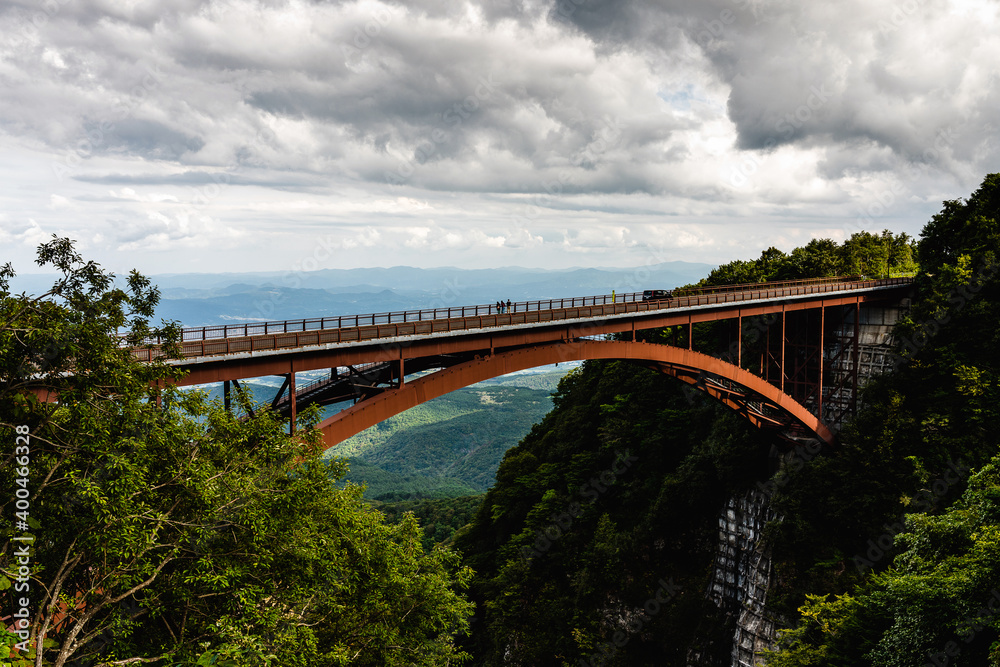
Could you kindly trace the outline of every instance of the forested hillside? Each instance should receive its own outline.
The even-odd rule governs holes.
[[[365,498],[383,501],[453,496],[482,493],[493,484],[496,470],[506,451],[517,443],[552,407],[550,396],[563,374],[560,369],[546,372],[515,375],[461,389],[414,407],[346,440],[328,453],[349,458],[352,467],[346,478],[354,483],[366,483]]]
[[[843,436],[841,452],[800,470],[776,499],[775,507],[786,516],[772,536],[782,576],[777,608],[791,614],[803,602],[794,631],[784,636],[784,649],[769,662],[783,667],[813,665],[835,666],[1000,665],[998,600],[1000,587],[1000,485],[997,473],[1000,439],[996,427],[1000,406],[1000,174],[992,174],[967,201],[949,201],[924,229],[917,249],[921,268],[912,315],[897,327],[900,360],[896,372],[884,377],[865,394],[868,407]]]
[[[330,667],[348,665],[449,665],[462,661],[452,637],[467,626],[470,607],[462,595],[470,572],[460,567],[454,552],[424,549],[418,525],[410,518],[391,525],[362,501],[358,488],[333,489],[328,465],[318,459],[317,412],[303,411],[298,437],[287,436],[287,424],[265,409],[242,421],[199,392],[181,392],[167,385],[179,372],[161,362],[139,364],[131,350],[153,336],[176,342],[176,327],[150,328],[148,322],[160,295],[147,279],[133,272],[122,290],[114,286],[113,276],[79,256],[68,239],[54,239],[39,248],[38,263],[61,271],[51,290],[35,296],[10,293],[11,265],[0,266],[0,430],[4,439],[0,497],[0,586],[4,609],[2,664],[19,667],[132,664]],[[334,464],[334,478],[343,475],[343,464]],[[58,402],[39,401],[39,397],[58,395]]]
[[[1000,242],[1000,176],[991,175],[968,202],[946,202],[915,244],[906,235],[857,233],[843,243],[820,239],[786,254],[771,247],[756,260],[719,266],[701,285],[851,274],[875,277],[919,272],[912,314],[898,327],[898,369],[866,390],[863,410],[835,448],[780,472],[771,503],[778,516],[765,535],[775,557],[776,584],[768,601],[772,615],[795,630],[785,634],[786,649],[770,659],[774,665],[922,665],[939,652],[954,664],[985,665],[996,637],[997,616],[980,613],[1000,584],[996,499],[1000,496],[991,460],[1000,451],[990,426],[997,416],[997,331],[1000,303],[994,263]],[[727,497],[767,481],[779,451],[769,438],[700,395],[682,391],[673,380],[622,362],[589,362],[562,382],[552,411],[505,459],[473,523],[454,540],[476,572],[472,590],[478,613],[466,645],[482,665],[641,665],[728,664],[733,620],[706,599],[717,539],[716,521]],[[731,335],[724,325],[703,325],[695,330],[695,348],[723,351]],[[677,332],[648,332],[648,339],[669,341]],[[963,500],[952,507],[966,489],[971,470],[981,470]]]

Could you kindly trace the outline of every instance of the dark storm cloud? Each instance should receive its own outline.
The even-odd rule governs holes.
[[[976,72],[983,59],[975,57],[978,44],[995,43],[995,32],[970,17],[964,19],[944,0],[908,0],[897,3],[758,2],[754,0],[723,0],[667,2],[588,0],[576,8],[571,0],[553,4],[552,13],[611,49],[627,47],[654,52],[669,52],[674,44],[664,38],[678,29],[701,50],[723,82],[730,87],[727,111],[738,132],[738,146],[743,149],[769,149],[788,144],[816,147],[872,145],[889,148],[899,159],[912,162],[935,160],[945,169],[945,152],[961,160],[974,159],[981,135],[995,131],[981,118],[988,109],[986,98],[997,94],[997,76]],[[942,147],[941,133],[947,135],[947,150],[927,151],[935,142]],[[968,91],[967,85],[985,85],[982,91]],[[995,49],[984,47],[982,57]]]
[[[403,173],[406,185],[445,189],[497,191],[538,191],[562,169],[578,172],[564,191],[661,192],[668,180],[657,174],[657,166],[675,163],[688,149],[671,143],[675,131],[697,126],[664,109],[652,80],[642,74],[643,54],[600,55],[543,2],[426,2],[387,4],[319,3],[303,8],[280,2],[207,2],[163,0],[128,7],[105,0],[56,1],[57,11],[47,17],[32,39],[23,39],[9,53],[26,78],[11,82],[12,95],[0,104],[0,124],[46,141],[56,149],[86,157],[107,154],[217,167],[246,164],[307,171],[319,169],[385,183],[387,174]],[[612,7],[575,6],[575,16],[597,22],[614,16]],[[613,25],[640,26],[648,10],[630,7]],[[26,21],[23,8],[0,10],[0,25]],[[268,128],[274,139],[253,142],[262,128]],[[625,126],[608,142],[609,123]]]
[[[159,122],[134,118],[125,118],[115,124],[114,131],[107,133],[107,139],[101,143],[100,147],[111,152],[123,152],[154,160],[180,161],[185,155],[198,152],[205,144],[202,139],[174,130]],[[99,129],[99,125],[84,125],[85,133],[91,133]]]

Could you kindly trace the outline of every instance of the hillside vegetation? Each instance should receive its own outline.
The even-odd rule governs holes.
[[[998,585],[999,562],[994,556],[996,475],[988,465],[999,449],[988,427],[997,413],[997,281],[992,270],[1000,232],[997,217],[1000,176],[990,176],[968,202],[951,202],[928,224],[916,245],[907,235],[857,233],[843,243],[819,239],[789,253],[768,248],[757,260],[732,262],[713,271],[701,285],[853,274],[875,276],[913,273],[921,263],[911,317],[899,326],[899,368],[865,392],[865,409],[845,432],[841,446],[779,473],[772,506],[781,515],[764,536],[775,554],[776,582],[769,605],[773,614],[795,628],[784,635],[785,648],[770,659],[774,665],[921,665],[938,651],[949,651],[949,638],[974,638],[960,648],[966,665],[985,664],[996,636],[997,617],[974,616]],[[673,380],[624,362],[589,362],[561,382],[553,411],[516,447],[508,451],[472,524],[455,535],[455,543],[476,573],[472,589],[478,619],[464,645],[482,665],[547,665],[728,664],[737,609],[714,606],[705,596],[717,545],[717,517],[729,497],[768,480],[775,442],[706,398],[680,389]],[[727,324],[696,326],[694,347],[724,355],[733,335]],[[970,469],[979,470],[974,490],[950,511],[965,489]],[[645,332],[647,340],[669,342],[677,331]],[[883,539],[886,527],[905,526],[906,536]],[[859,562],[873,542],[882,549],[865,564]]]
[[[329,467],[317,458],[316,410],[302,412],[298,437],[289,437],[280,419],[265,410],[242,422],[198,392],[180,392],[167,384],[179,373],[162,362],[139,364],[131,348],[154,336],[176,342],[176,326],[152,330],[147,323],[160,295],[143,276],[132,272],[122,290],[96,263],[84,262],[67,239],[55,239],[39,247],[38,264],[54,266],[61,274],[49,291],[37,296],[10,293],[11,266],[0,266],[0,423],[5,443],[0,488],[0,591],[4,591],[5,612],[23,620],[0,625],[0,635],[11,652],[0,655],[0,662],[17,667],[134,664],[320,667],[352,665],[452,665],[464,658],[452,638],[468,626],[470,606],[462,596],[470,574],[447,549],[424,550],[418,525],[410,516],[394,526],[363,502],[357,487],[332,488]],[[40,402],[31,387],[51,389],[59,402]]]
[[[482,493],[493,483],[496,471],[506,451],[515,445],[552,408],[551,393],[564,373],[560,370],[542,373],[520,374],[497,379],[455,391],[412,408],[360,433],[337,446],[331,453],[349,459],[351,467],[347,480],[368,485],[365,497],[378,500],[398,500]]]
[[[992,174],[967,201],[951,201],[924,227],[918,247],[920,270],[912,314],[897,327],[899,362],[896,372],[883,377],[864,395],[868,407],[844,434],[842,452],[799,470],[774,506],[785,515],[772,537],[783,579],[778,608],[791,612],[798,605],[798,623],[782,639],[782,649],[768,663],[782,667],[807,666],[1000,665],[1000,606],[1000,490],[997,424],[1000,402],[1000,174]]]

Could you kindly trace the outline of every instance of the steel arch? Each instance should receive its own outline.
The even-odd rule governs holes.
[[[623,341],[564,340],[503,352],[458,364],[406,383],[348,408],[325,420],[319,425],[328,449],[355,434],[409,408],[468,385],[512,372],[559,362],[598,359],[614,359],[635,361],[673,376],[721,401],[759,427],[776,429],[786,439],[795,441],[798,433],[805,431],[829,444],[833,443],[834,435],[821,420],[792,398],[761,378],[728,362],[691,350],[666,345]]]

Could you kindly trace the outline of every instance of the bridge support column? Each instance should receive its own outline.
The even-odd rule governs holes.
[[[851,408],[852,414],[857,414],[857,403],[859,387],[859,376],[860,354],[859,348],[860,334],[860,301],[855,302],[854,316],[853,353],[852,386]]]
[[[294,366],[291,366],[288,378],[289,389],[290,415],[289,434],[294,435],[295,431],[297,415],[296,387]]]
[[[824,342],[825,316],[825,307],[821,305],[819,309],[820,313],[819,350],[818,351],[818,377],[817,400],[817,414],[822,421],[823,413],[824,374],[824,359],[825,355]]]
[[[224,403],[224,407],[227,412],[231,413],[230,381],[226,380],[223,384]]]
[[[779,373],[780,371],[780,382],[779,387],[780,391],[784,392],[785,376],[786,376],[785,363],[786,331],[786,313],[783,306],[782,308],[781,325],[781,341],[780,364]]]
[[[737,351],[737,367],[742,369],[742,315],[737,315],[738,323]]]

